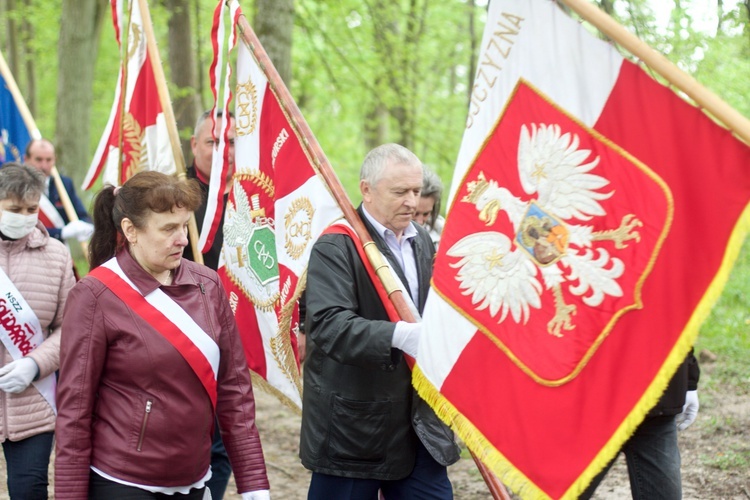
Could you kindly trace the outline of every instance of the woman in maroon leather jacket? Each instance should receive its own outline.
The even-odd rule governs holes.
[[[187,223],[202,194],[194,181],[181,180],[155,172],[142,172],[129,179],[121,188],[105,187],[96,197],[94,211],[95,232],[90,245],[91,272],[71,290],[63,319],[58,407],[55,483],[56,498],[72,499],[101,498],[156,498],[163,493],[179,498],[203,498],[206,482],[210,477],[210,450],[215,411],[242,499],[269,499],[267,475],[260,441],[254,419],[255,409],[250,377],[232,312],[216,271],[181,258],[187,240]]]

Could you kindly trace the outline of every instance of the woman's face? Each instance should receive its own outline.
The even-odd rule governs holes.
[[[150,212],[143,227],[138,230],[128,218],[122,220],[122,229],[130,245],[132,255],[142,267],[157,278],[166,271],[179,267],[183,251],[188,243],[188,222],[192,213],[184,208],[175,208],[170,212],[159,213]]]
[[[414,215],[414,220],[419,224],[423,226],[429,221],[433,208],[435,204],[435,199],[432,197],[420,197],[417,206],[416,211]]]
[[[38,197],[34,200],[24,199],[20,199],[14,196],[2,200],[0,200],[0,211],[14,213],[21,215],[29,215],[38,213],[39,209],[39,201],[40,197]]]

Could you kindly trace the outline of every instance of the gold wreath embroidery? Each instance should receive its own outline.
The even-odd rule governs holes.
[[[124,139],[130,147],[129,156],[130,160],[122,166],[125,173],[125,177],[128,178],[145,169],[148,164],[148,148],[144,147],[145,135],[145,131],[142,130],[140,125],[130,112],[127,112],[123,121],[123,131]]]
[[[248,180],[263,190],[269,198],[274,199],[275,189],[272,179],[263,172],[260,171],[249,174],[235,174],[235,178],[240,181]]]
[[[131,37],[128,41],[128,53],[127,55],[128,59],[132,59],[139,47],[142,39],[142,31],[139,24],[135,23],[131,23]]]
[[[256,128],[257,120],[257,91],[255,85],[249,80],[245,83],[238,83],[236,86],[236,99],[237,107],[236,132],[237,136],[244,136],[252,134]]]
[[[285,217],[285,228],[286,232],[285,245],[285,249],[291,258],[297,260],[301,256],[312,237],[311,230],[311,225],[313,217],[315,211],[312,204],[308,198],[303,197],[295,199],[287,210]],[[303,215],[302,221],[297,218],[298,213]]]

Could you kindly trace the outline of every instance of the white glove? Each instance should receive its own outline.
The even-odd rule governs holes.
[[[40,371],[35,361],[29,357],[24,357],[7,364],[0,371],[0,389],[9,393],[18,393],[22,392],[28,387]]]
[[[94,225],[82,220],[77,220],[69,223],[62,228],[61,235],[63,239],[69,239],[74,238],[81,242],[86,241],[90,238],[94,231]]]
[[[243,493],[241,495],[242,500],[270,500],[270,490],[257,490],[255,491]]]
[[[422,323],[408,323],[400,320],[396,325],[392,339],[391,346],[401,350],[412,357],[416,358],[418,350],[419,338],[421,334],[422,327]]]
[[[697,394],[697,390],[690,390],[686,392],[685,401],[682,412],[676,416],[676,422],[678,431],[682,431],[688,428],[695,420],[697,416],[700,404]]]

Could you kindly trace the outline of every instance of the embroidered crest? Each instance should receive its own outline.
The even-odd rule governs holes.
[[[252,134],[256,128],[258,120],[257,88],[249,78],[246,82],[242,83],[238,82],[236,86],[236,136],[244,136]]]
[[[619,227],[612,230],[594,231],[592,226],[575,223],[606,214],[599,201],[610,197],[615,193],[602,191],[609,183],[604,177],[591,173],[599,162],[598,156],[589,160],[589,151],[579,149],[578,135],[562,134],[559,125],[532,125],[530,129],[523,125],[520,133],[518,171],[526,196],[537,195],[537,200],[519,198],[480,171],[477,180],[467,183],[468,194],[461,201],[474,204],[482,221],[491,227],[501,210],[505,212],[513,227],[513,235],[485,232],[465,237],[448,250],[448,255],[459,258],[457,279],[479,309],[490,307],[491,316],[501,315],[497,321],[504,322],[509,312],[515,322],[525,322],[532,308],[540,308],[542,285],[536,276],[540,272],[545,289],[552,291],[555,299],[555,314],[547,324],[548,333],[558,337],[575,328],[572,316],[576,314],[577,306],[566,303],[566,294],[581,296],[584,303],[591,307],[601,305],[605,295],[622,296],[622,290],[617,280],[625,270],[625,263],[594,243],[606,239],[614,241],[616,248],[623,248],[631,241],[640,242],[640,235],[636,228],[643,225],[633,214],[624,217]],[[571,270],[567,276],[563,273],[565,266]],[[490,285],[503,280],[499,288]]]
[[[640,292],[669,229],[672,213],[670,193],[665,183],[647,167],[595,131],[580,124],[527,84],[520,83],[514,96],[471,167],[456,197],[441,242],[432,280],[437,290],[525,372],[544,385],[558,385],[576,376],[626,311],[642,307]]]
[[[223,250],[228,274],[260,310],[270,311],[279,297],[278,281],[279,277],[278,264],[276,253],[274,219],[265,216],[265,209],[260,207],[259,195],[255,194],[249,198],[239,182],[235,182],[233,195],[236,206],[231,201],[227,202],[224,230],[224,245]]]

